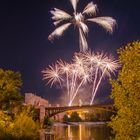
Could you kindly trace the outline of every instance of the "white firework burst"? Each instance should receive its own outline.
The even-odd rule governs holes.
[[[64,11],[60,9],[56,8],[50,11],[52,15],[52,20],[54,21],[54,25],[57,26],[55,30],[50,34],[48,38],[49,40],[53,40],[55,37],[59,37],[63,35],[66,30],[72,25],[73,25],[78,28],[79,32],[79,41],[80,51],[84,52],[88,49],[88,45],[86,37],[87,33],[88,35],[89,30],[87,24],[87,22],[90,22],[95,23],[104,28],[107,32],[112,33],[113,33],[114,27],[116,23],[116,20],[111,17],[93,17],[97,15],[98,8],[97,10],[97,5],[92,2],[88,3],[87,5],[82,12],[77,12],[77,5],[79,1],[80,0],[70,0],[72,6],[74,11],[73,14],[74,15],[71,15]],[[62,25],[59,25],[60,24]]]

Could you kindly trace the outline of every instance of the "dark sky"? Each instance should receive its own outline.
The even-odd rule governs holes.
[[[29,92],[33,92],[52,101],[58,97],[60,91],[58,91],[54,88],[45,87],[45,83],[42,79],[41,71],[50,64],[54,63],[58,59],[62,59],[68,62],[72,59],[74,52],[79,51],[78,42],[78,34],[72,27],[66,32],[64,36],[56,40],[52,43],[48,41],[48,35],[53,31],[54,27],[52,23],[51,16],[50,12],[51,8],[56,7],[67,11],[72,14],[72,8],[68,0],[42,0],[38,1],[34,0],[16,0],[18,1],[12,0],[0,2],[0,68],[15,70],[16,71],[20,71],[22,75],[23,83],[22,93]],[[94,51],[104,51],[112,54],[116,56],[116,50],[122,46],[130,42],[140,39],[140,9],[139,11],[140,4],[140,0],[93,0],[93,2],[97,4],[99,9],[98,16],[111,16],[116,19],[118,24],[113,35],[110,35],[97,25],[93,24],[88,24],[90,31],[88,35],[88,43],[90,48]],[[80,0],[78,6],[79,10],[85,8],[83,7],[92,0]],[[104,92],[104,96],[110,93],[109,88],[105,88],[104,84],[103,84],[100,92]]]

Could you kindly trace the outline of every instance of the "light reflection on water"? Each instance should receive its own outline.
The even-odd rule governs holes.
[[[82,124],[72,125],[58,125],[60,124],[53,126],[53,131],[55,132],[55,136],[51,137],[47,136],[44,140],[109,140],[110,136],[110,130],[107,126],[103,125],[98,125],[87,123],[89,124],[85,123],[80,123]]]

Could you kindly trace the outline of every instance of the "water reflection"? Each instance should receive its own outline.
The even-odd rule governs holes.
[[[80,123],[82,124],[68,125],[56,124],[52,129],[55,133],[54,135],[50,135],[46,134],[45,137],[45,139],[40,139],[43,140],[109,140],[110,134],[110,130],[107,126],[103,125],[100,124],[100,125],[88,123]]]

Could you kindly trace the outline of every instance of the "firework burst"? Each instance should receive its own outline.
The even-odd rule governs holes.
[[[52,15],[52,20],[54,21],[54,25],[57,26],[56,28],[48,37],[49,40],[53,40],[55,37],[59,37],[63,35],[66,30],[72,25],[74,25],[74,27],[77,27],[79,31],[79,39],[80,51],[85,52],[88,48],[88,44],[86,38],[87,33],[88,35],[89,30],[87,24],[87,22],[90,22],[95,23],[104,28],[107,32],[112,33],[113,33],[113,30],[116,23],[116,20],[111,17],[95,17],[97,13],[97,5],[92,2],[88,3],[87,5],[82,12],[77,12],[77,5],[79,0],[70,0],[71,6],[72,4],[73,10],[74,10],[73,15],[71,15],[64,11],[60,9],[56,8],[50,11]]]
[[[46,68],[46,69],[42,71],[43,75],[43,80],[48,80],[47,84],[51,84],[51,86],[56,83],[58,82],[61,86],[61,83],[63,80],[60,74],[60,70],[57,64],[54,65],[48,67],[50,68]]]
[[[74,101],[76,97],[79,92],[80,89],[83,85],[83,87],[87,84],[92,84],[92,88],[90,104],[93,104],[97,92],[103,78],[103,77],[107,76],[110,77],[111,75],[111,73],[115,73],[115,72],[119,66],[118,63],[113,57],[103,53],[104,52],[98,53],[94,53],[90,51],[89,51],[85,53],[75,53],[72,63],[69,64],[61,60],[58,60],[56,64],[48,67],[48,68],[42,71],[44,79],[49,81],[47,83],[52,85],[58,83],[61,85],[61,84],[66,85],[67,94],[68,100],[69,98],[68,105],[71,106]]]

